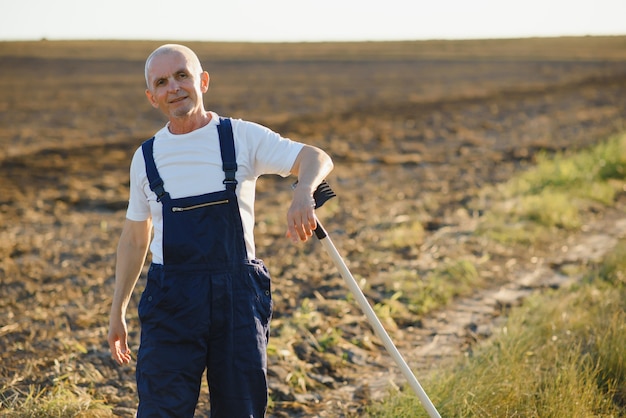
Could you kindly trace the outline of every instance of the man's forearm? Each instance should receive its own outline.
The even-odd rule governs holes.
[[[118,259],[116,269],[115,289],[111,309],[111,314],[119,314],[122,316],[125,314],[131,295],[139,277],[145,258],[145,252],[142,253],[139,249],[133,248],[127,248],[123,254],[118,252]],[[137,261],[141,258],[141,262]]]
[[[129,224],[128,220],[123,230],[117,250],[116,272],[115,287],[111,309],[111,315],[117,315],[124,316],[133,290],[139,277],[145,261],[149,242],[150,230],[150,226],[149,222],[140,224]]]
[[[331,159],[325,152],[318,148],[306,145],[298,156],[291,173],[298,177],[298,184],[297,188],[304,190],[311,194],[333,169],[333,164]]]

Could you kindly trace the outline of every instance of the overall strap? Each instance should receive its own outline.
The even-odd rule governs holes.
[[[164,190],[164,183],[159,174],[154,161],[153,150],[154,136],[151,139],[147,140],[142,143],[142,150],[146,168],[146,172],[150,188],[156,195],[159,202],[164,198],[168,198],[169,194]]]
[[[237,180],[235,179],[235,175],[237,168],[232,127],[230,118],[220,118],[220,122],[217,127],[220,141],[220,148],[223,166],[223,170],[225,174],[225,178],[223,182],[227,189],[234,190],[237,184]]]

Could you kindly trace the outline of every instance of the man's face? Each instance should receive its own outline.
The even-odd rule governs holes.
[[[163,53],[152,58],[149,64],[148,75],[148,87],[146,94],[153,107],[157,108],[170,118],[182,118],[191,116],[196,113],[203,111],[202,94],[208,90],[209,78],[208,73],[202,71],[200,67],[192,57],[187,57],[183,52],[175,51]]]

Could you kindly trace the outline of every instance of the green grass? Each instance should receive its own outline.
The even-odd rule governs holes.
[[[612,203],[614,194],[611,189],[606,187],[606,181],[610,179],[624,179],[626,175],[626,135],[619,135],[590,149],[581,151],[573,155],[558,153],[552,157],[544,153],[539,154],[535,168],[509,181],[507,187],[508,192],[515,195],[536,195],[546,190],[566,192],[588,199],[597,200],[606,204]]]
[[[422,315],[447,304],[455,297],[468,294],[481,284],[481,279],[475,266],[469,260],[460,259],[462,260],[451,260],[442,264],[426,275],[426,277],[417,292],[407,292],[406,300],[412,312]]]
[[[400,250],[409,247],[419,246],[423,241],[425,234],[424,228],[420,222],[414,220],[386,226],[383,231],[380,246],[391,249],[393,251]]]
[[[397,329],[403,326],[413,324],[416,318],[424,315],[447,304],[455,297],[469,294],[477,287],[481,286],[482,281],[474,264],[470,261],[463,259],[445,261],[438,267],[421,277],[412,269],[405,269],[399,268],[388,273],[385,279],[385,283],[389,283],[388,290],[390,294],[374,305],[375,312],[386,328]]]
[[[555,232],[578,230],[583,224],[584,215],[598,205],[609,206],[613,204],[617,195],[624,192],[624,181],[626,177],[626,133],[614,137],[590,149],[584,150],[572,155],[561,153],[551,156],[544,153],[538,156],[536,166],[497,188],[488,192],[493,200],[491,208],[478,229],[479,233],[504,244],[519,244],[530,245],[552,238]]]
[[[430,377],[422,384],[443,417],[617,417],[626,414],[626,301],[624,274],[626,270],[626,242],[624,242],[599,266],[591,270],[583,282],[571,287],[531,297],[520,307],[512,310],[508,319],[497,335],[483,346],[477,348],[472,355]],[[414,417],[427,416],[418,399],[408,389],[401,393],[395,393],[382,403],[373,405],[369,411],[370,417]]]

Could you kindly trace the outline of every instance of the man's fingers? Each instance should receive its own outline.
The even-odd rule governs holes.
[[[113,352],[112,350],[112,358],[120,365],[127,364],[130,362],[131,358],[131,353],[129,349],[127,348],[120,349],[119,345],[118,348],[117,346]]]
[[[120,364],[127,364],[130,362],[131,358],[131,353],[129,349],[127,348],[123,350],[120,353],[119,357],[121,362]]]
[[[302,223],[298,225],[294,224],[289,227],[287,235],[295,242],[299,241],[305,241],[313,235],[312,229],[308,223]]]
[[[288,234],[295,243],[299,240],[304,241],[306,236],[304,230],[300,227],[296,225],[293,225],[289,227],[289,229]]]
[[[291,238],[293,242],[301,241],[305,241],[313,235],[313,231],[317,225],[314,208],[306,206],[306,209],[300,211],[290,210],[288,214],[288,227],[287,236]]]
[[[109,339],[109,345],[111,353],[112,358],[120,365],[129,363],[131,359],[131,352],[128,346],[125,338],[121,338],[115,335],[111,335]]]

